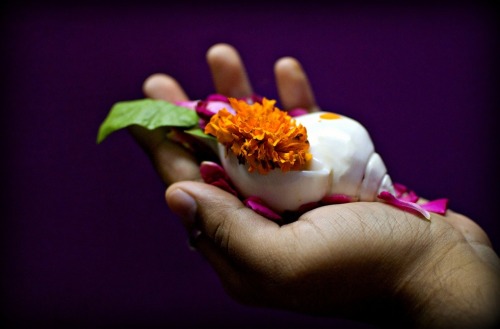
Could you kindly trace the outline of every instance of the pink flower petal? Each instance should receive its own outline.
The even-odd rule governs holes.
[[[246,97],[241,97],[237,99],[239,100],[243,100],[247,102],[248,104],[252,104],[256,102],[261,103],[263,98],[263,97],[255,93],[251,95]]]
[[[198,103],[198,101],[196,100],[192,101],[181,101],[175,102],[175,105],[185,107],[190,109],[195,110],[196,107]]]
[[[419,196],[412,190],[408,189],[405,185],[398,183],[394,183],[393,186],[397,195],[394,196],[400,200],[411,202],[416,202],[419,200]]]
[[[448,203],[448,199],[444,198],[440,199],[429,201],[421,205],[425,210],[439,214],[444,215],[445,215],[447,208]]]
[[[229,103],[225,102],[220,102],[218,101],[216,102],[212,101],[214,102],[209,102],[207,105],[207,109],[212,115],[215,114],[221,110],[225,108],[227,111],[233,114],[237,113],[236,112],[230,105]]]
[[[354,200],[350,196],[343,194],[334,194],[330,195],[323,197],[321,201],[325,204],[336,204],[353,202]]]
[[[398,198],[402,195],[408,191],[408,189],[405,185],[398,183],[393,183],[393,187],[394,187],[396,193],[396,197]]]
[[[246,199],[243,201],[246,206],[254,211],[259,214],[271,220],[278,222],[282,220],[282,217],[278,214],[272,210],[259,198],[255,196],[250,196],[250,197]]]
[[[228,97],[221,94],[210,94],[205,100],[210,102],[211,101],[215,101],[224,102],[228,103]]]
[[[383,200],[389,204],[393,205],[401,209],[409,210],[418,212],[419,213],[429,220],[431,216],[430,213],[417,203],[405,201],[397,198],[393,195],[390,193],[386,191],[382,191],[377,197]]]
[[[205,128],[209,121],[205,120],[207,119],[200,118],[198,122],[198,125],[200,129],[204,131]]]
[[[226,109],[231,113],[235,114],[235,110],[231,107],[229,103],[225,102],[217,101],[199,101],[196,107],[196,110],[199,115],[203,117],[207,117],[209,118],[220,111],[221,110],[225,108]]]
[[[206,183],[210,183],[211,182],[223,178],[221,179],[229,180],[229,178],[227,174],[222,166],[214,162],[208,161],[203,161],[200,165],[200,173],[202,178]]]
[[[229,111],[230,113],[235,114],[235,111],[230,105],[227,101],[227,97],[216,94],[211,96],[212,100],[204,100],[200,101],[196,104],[195,109],[197,113],[200,118],[198,123],[200,128],[204,129],[210,120],[212,116],[219,112],[220,110],[225,109]],[[217,100],[222,97],[224,97],[225,101]]]
[[[292,117],[296,117],[310,113],[306,109],[300,108],[293,108],[295,109],[288,110],[288,115],[290,115]]]
[[[217,187],[225,191],[234,195],[234,196],[238,197],[238,194],[232,187],[228,182],[222,179],[218,179],[218,180],[213,181],[210,183],[209,184]]]
[[[299,213],[304,213],[308,211],[312,210],[319,207],[323,205],[322,203],[318,201],[319,202],[311,202],[304,204],[301,205],[296,212]]]
[[[414,191],[410,190],[406,193],[405,193],[398,198],[399,199],[404,201],[413,202],[417,202],[419,199],[419,197]]]
[[[233,186],[231,181],[229,177],[225,171],[223,167],[216,163],[208,161],[203,161],[200,165],[200,174],[204,182],[221,188],[226,191],[238,197],[238,194]]]

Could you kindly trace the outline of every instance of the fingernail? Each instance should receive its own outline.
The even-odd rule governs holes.
[[[180,216],[184,224],[188,230],[192,230],[194,226],[197,209],[197,204],[193,198],[189,194],[178,188],[171,192],[168,197],[168,202],[171,209],[175,213]]]

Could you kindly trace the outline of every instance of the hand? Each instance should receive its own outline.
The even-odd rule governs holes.
[[[303,215],[296,222],[282,226],[263,218],[244,206],[237,198],[215,187],[194,181],[199,180],[198,160],[190,151],[166,138],[166,131],[158,130],[151,132],[133,126],[130,130],[138,142],[150,155],[163,181],[170,186],[166,194],[167,202],[172,210],[179,214],[189,232],[198,232],[193,238],[193,244],[208,260],[217,272],[228,292],[238,301],[249,304],[323,315],[340,316],[387,325],[401,324],[434,327],[485,327],[498,321],[499,291],[499,261],[484,231],[471,220],[449,210],[447,216],[433,215],[430,222],[380,202],[365,203],[361,202],[318,208]],[[209,50],[207,57],[217,92],[231,97],[243,97],[251,94],[252,90],[238,53],[229,45],[216,45]],[[283,109],[299,107],[317,110],[316,104],[306,76],[298,62],[291,58],[283,58],[276,63],[275,70],[277,84]],[[173,101],[186,100],[187,96],[174,79],[164,75],[153,75],[144,84],[145,96]]]
[[[381,202],[358,202],[318,208],[301,216],[298,221],[282,226],[270,221],[247,208],[235,197],[215,187],[197,182],[183,182],[172,185],[167,191],[166,196],[169,207],[181,217],[188,232],[199,231],[192,239],[193,246],[206,257],[218,274],[229,294],[241,303],[330,316],[340,316],[387,326],[411,326],[435,328],[479,328],[493,326],[498,319],[500,263],[484,231],[468,218],[451,211],[445,216],[433,214],[430,222]]]
[[[175,182],[189,180],[200,180],[199,165],[200,160],[194,155],[207,149],[197,148],[194,152],[167,138],[167,130],[163,128],[151,131],[138,126],[132,126],[129,130],[135,139],[150,157],[156,169],[164,182],[169,185]],[[207,54],[207,62],[211,70],[216,92],[231,97],[242,97],[251,95],[253,91],[245,70],[244,66],[238,53],[234,48],[226,44],[217,44],[210,48]],[[282,109],[289,109],[299,107],[312,110],[316,110],[316,104],[308,80],[299,63],[294,58],[286,57],[276,62],[275,69],[276,80],[281,100]],[[144,82],[143,89],[147,98],[160,99],[172,102],[188,100],[188,96],[172,77],[162,74],[154,74]]]

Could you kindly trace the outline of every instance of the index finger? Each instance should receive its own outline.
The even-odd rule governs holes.
[[[175,182],[183,180],[194,180],[199,178],[199,169],[196,158],[186,149],[177,143],[167,139],[168,128],[164,127],[151,130],[138,126],[130,126],[129,131],[137,142],[145,151],[150,157],[157,171],[164,182],[168,185]],[[169,76],[164,74],[155,74],[146,79],[143,85],[143,90],[146,97],[163,100],[171,102],[184,101],[189,99],[176,80]]]

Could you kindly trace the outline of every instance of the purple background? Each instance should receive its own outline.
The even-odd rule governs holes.
[[[114,134],[99,147],[95,142],[98,127],[115,101],[141,98],[141,84],[150,73],[163,72],[175,76],[194,100],[214,92],[204,54],[213,43],[228,42],[240,49],[256,92],[276,98],[272,67],[277,58],[288,55],[298,58],[308,72],[319,106],[356,118],[367,127],[394,180],[406,184],[427,198],[450,197],[450,207],[469,216],[486,229],[499,251],[498,216],[493,215],[497,201],[492,194],[498,177],[493,158],[499,147],[492,141],[495,125],[492,112],[496,107],[497,41],[496,22],[490,8],[467,5],[443,6],[371,6],[367,5],[283,6],[215,4],[211,6],[125,5],[68,6],[44,4],[7,5],[2,21],[5,92],[2,115],[5,155],[2,166],[4,194],[2,293],[2,314],[10,326],[131,326],[304,327],[344,327],[371,328],[360,323],[337,319],[323,319],[279,311],[256,309],[237,304],[226,296],[216,275],[200,255],[188,249],[186,235],[179,221],[164,203],[164,188],[145,155],[125,131]]]

